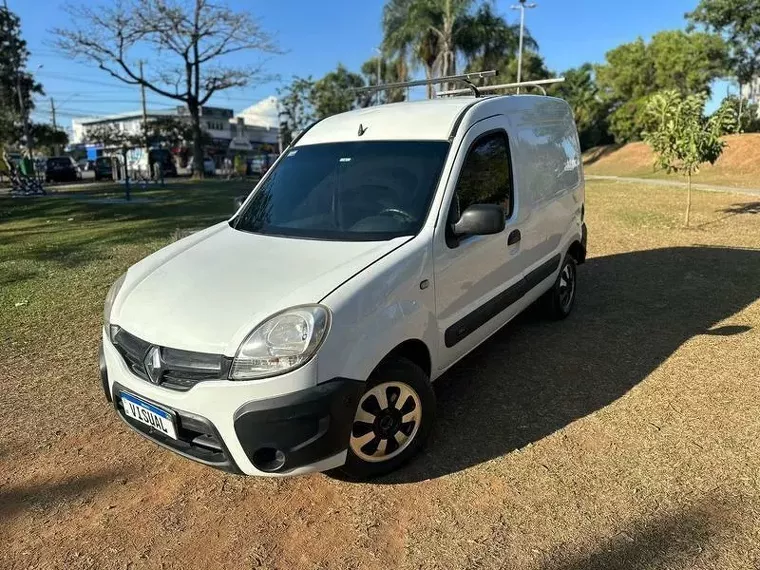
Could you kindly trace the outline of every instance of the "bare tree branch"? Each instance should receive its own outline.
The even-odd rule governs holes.
[[[264,78],[261,65],[255,68],[225,65],[225,56],[245,51],[273,54],[281,53],[274,40],[248,12],[234,12],[221,0],[117,0],[90,7],[72,3],[65,9],[72,17],[72,27],[52,30],[57,37],[56,46],[65,53],[94,64],[115,79],[131,85],[140,85],[164,97],[183,102],[189,111],[194,133],[194,161],[202,161],[202,149],[200,145],[200,107],[206,104],[215,93],[229,89],[245,87]],[[137,58],[146,53],[160,55],[146,60],[147,75],[140,76]]]

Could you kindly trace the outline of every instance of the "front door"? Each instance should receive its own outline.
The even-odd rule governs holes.
[[[514,187],[508,135],[503,126],[507,123],[501,115],[473,124],[459,148],[442,206],[442,213],[434,237],[436,306],[439,330],[439,350],[441,369],[447,368],[513,317],[517,311],[516,303],[523,294],[525,259],[521,254],[523,247],[519,224],[521,203]],[[454,237],[450,229],[466,208],[475,203],[500,204],[505,209],[506,229],[496,235]]]

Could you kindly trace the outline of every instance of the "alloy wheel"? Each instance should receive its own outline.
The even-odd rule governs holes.
[[[560,274],[559,287],[559,297],[560,305],[563,311],[567,311],[572,304],[575,291],[575,266],[571,263],[566,263],[563,268]]]
[[[403,452],[413,441],[420,427],[422,418],[422,408],[419,396],[415,390],[403,382],[383,382],[369,389],[360,400],[355,416],[350,439],[350,446],[353,453],[361,459],[368,462],[380,462],[389,460]]]

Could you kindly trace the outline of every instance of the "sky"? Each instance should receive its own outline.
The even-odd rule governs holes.
[[[221,93],[211,98],[210,105],[230,107],[237,113],[265,97],[276,94],[277,88],[294,76],[321,76],[340,63],[357,72],[362,63],[373,56],[382,39],[381,17],[384,0],[266,0],[227,0],[236,11],[250,11],[267,31],[275,37],[283,53],[279,55],[238,54],[229,63],[265,63],[266,70],[281,79]],[[606,51],[640,36],[647,39],[660,30],[685,27],[684,14],[694,8],[698,0],[534,0],[538,7],[526,11],[526,25],[536,40],[549,69],[559,72],[586,62],[603,62]],[[62,10],[63,0],[7,0],[9,8],[21,17],[22,31],[31,53],[28,69],[35,71],[47,94],[36,99],[35,120],[50,122],[50,97],[55,100],[58,124],[69,127],[73,117],[99,115],[132,111],[140,109],[140,96],[138,88],[121,84],[101,71],[61,56],[52,45],[52,28],[69,26],[70,16]],[[516,0],[493,0],[496,11],[511,21],[517,21],[520,12],[509,8]],[[156,110],[167,109],[177,103],[149,93],[148,108]],[[719,81],[713,88],[713,108],[726,92],[727,84]],[[136,53],[135,57],[147,59],[146,75],[155,61],[154,53]],[[109,0],[78,0],[79,5],[101,5]]]

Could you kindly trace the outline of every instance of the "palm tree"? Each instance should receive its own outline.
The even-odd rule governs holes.
[[[416,19],[411,16],[421,11],[420,0],[389,0],[383,9],[383,27],[384,33],[383,52],[391,56],[395,56],[400,62],[406,62],[411,56],[413,68],[415,63],[421,63],[424,68],[427,79],[437,76],[440,59],[440,51],[437,37],[427,26],[427,16],[421,20]],[[428,85],[427,92],[429,99],[433,96],[432,86]],[[405,68],[400,75],[405,75],[409,72]]]
[[[461,19],[455,34],[461,51],[465,58],[467,71],[477,71],[495,69],[503,73],[507,70],[510,60],[516,59],[519,46],[519,24],[509,24],[503,17],[496,14],[490,4],[482,4],[474,15],[468,15]],[[539,46],[527,30],[524,34],[524,51],[537,51]]]
[[[416,60],[422,63],[427,77],[431,78],[440,75],[452,75],[456,73],[456,56],[459,50],[456,36],[460,21],[470,13],[475,0],[389,0],[384,9],[383,18],[383,25],[385,37],[384,46],[391,53],[405,56],[410,53],[414,54]],[[432,86],[428,86],[428,97],[432,96]]]

